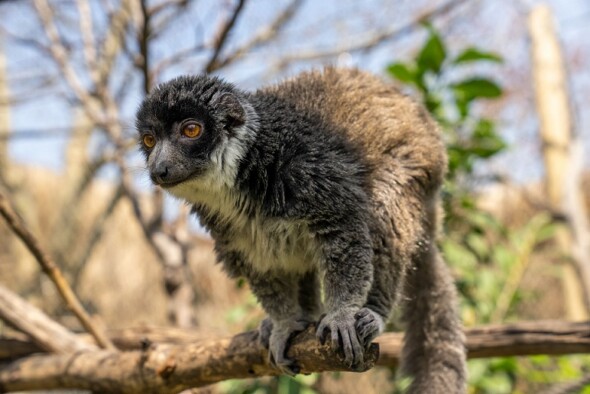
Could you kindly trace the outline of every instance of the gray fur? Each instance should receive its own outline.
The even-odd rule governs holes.
[[[451,277],[435,245],[439,217],[439,190],[446,168],[446,157],[439,130],[423,108],[378,79],[360,71],[328,68],[321,72],[306,73],[284,83],[251,93],[242,91],[220,79],[208,76],[182,77],[161,85],[143,102],[136,117],[139,135],[152,134],[158,142],[152,149],[142,148],[152,180],[174,195],[190,203],[215,240],[218,257],[230,277],[244,276],[270,318],[261,323],[261,340],[269,349],[270,360],[285,373],[298,373],[296,362],[285,356],[290,337],[325,314],[318,323],[317,337],[341,349],[350,366],[362,362],[364,350],[383,330],[393,308],[403,299],[407,329],[402,368],[414,378],[410,393],[460,393],[465,391],[465,359],[464,340],[456,309],[456,296]],[[181,134],[182,125],[188,118],[201,124],[203,133],[192,140]],[[320,280],[323,284],[324,300],[320,300]]]

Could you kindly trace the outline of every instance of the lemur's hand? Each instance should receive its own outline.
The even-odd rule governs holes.
[[[355,325],[356,321],[355,314],[359,308],[342,308],[328,313],[322,318],[317,328],[316,335],[322,344],[325,342],[329,330],[330,333],[331,343],[333,349],[341,349],[344,355],[344,361],[349,367],[353,367],[362,363],[364,358],[364,349],[358,338]]]

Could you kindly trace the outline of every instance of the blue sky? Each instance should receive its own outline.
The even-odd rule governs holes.
[[[398,11],[400,7],[419,10],[442,2],[399,1],[393,2],[372,0],[363,2],[345,1],[307,1],[294,23],[287,28],[283,38],[251,55],[237,66],[226,69],[222,75],[245,88],[252,88],[277,79],[287,74],[314,66],[319,62],[301,62],[281,73],[269,72],[269,60],[316,48],[328,48],[353,41],[375,30],[403,24],[408,21]],[[526,11],[538,1],[478,1],[478,13],[473,20],[467,19],[459,12],[449,24],[438,26],[449,44],[451,50],[473,44],[502,53],[506,60],[503,69],[490,69],[490,75],[503,79],[511,73],[528,73],[528,40],[525,27]],[[587,111],[579,111],[589,99],[589,74],[578,70],[588,67],[589,51],[587,42],[590,26],[590,3],[583,0],[548,1],[554,11],[567,58],[577,59],[582,55],[582,64],[571,68],[572,92],[576,103],[580,131],[584,137],[589,137],[590,116]],[[518,180],[537,179],[541,174],[536,138],[537,128],[535,117],[530,114],[534,107],[530,95],[518,96],[518,100],[529,100],[524,109],[507,107],[499,116],[500,125],[513,149],[494,166],[501,171],[508,171]],[[11,111],[11,124],[14,131],[69,129],[72,119],[72,105],[60,96],[40,94],[37,99],[20,103]],[[49,133],[47,137],[15,138],[10,142],[10,156],[21,162],[60,170],[67,133]],[[201,37],[190,28],[192,24],[202,23],[202,35],[207,37],[208,31],[221,16],[217,14],[216,2],[200,1],[199,7],[184,17],[153,49],[155,56],[161,56],[180,46],[197,42]],[[418,31],[394,42],[387,43],[368,53],[345,54],[338,58],[347,65],[357,66],[380,74],[392,60],[408,60],[425,33]],[[9,76],[14,91],[20,91],[31,75],[55,73],[55,69],[47,61],[40,64],[38,52],[12,45],[5,39],[3,47],[7,55]],[[272,18],[276,6],[287,3],[259,0],[248,3],[250,7],[239,22],[232,46],[237,44],[248,36],[248,32]],[[0,13],[10,17],[1,19],[0,24],[11,32],[26,35],[34,30],[36,21],[20,2],[0,6]],[[125,119],[131,122],[135,108],[141,99],[137,80],[132,87],[138,93],[130,95],[120,107]],[[173,68],[164,74],[164,78],[193,71],[196,60]],[[338,20],[331,19],[331,15],[343,15]],[[322,25],[323,20],[332,20],[330,24]],[[105,22],[99,18],[97,24]]]

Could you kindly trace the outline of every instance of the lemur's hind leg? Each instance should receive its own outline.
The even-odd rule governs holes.
[[[299,367],[294,360],[288,358],[286,354],[292,337],[299,332],[305,330],[309,323],[304,318],[299,304],[298,281],[301,278],[297,275],[285,275],[279,276],[272,273],[263,273],[251,272],[247,277],[248,281],[253,292],[267,313],[272,325],[269,321],[263,322],[260,328],[260,343],[268,345],[269,355],[269,362],[274,365],[284,374],[293,375],[299,372]]]
[[[411,264],[410,256],[416,242],[424,233],[422,227],[424,211],[422,202],[413,190],[407,188],[405,184],[408,180],[403,168],[399,168],[399,164],[394,158],[390,158],[383,167],[375,173],[373,181],[372,202],[372,210],[375,221],[370,229],[374,254],[373,263],[375,273],[366,304],[356,313],[356,332],[366,349],[377,335],[383,332],[386,323],[401,293],[406,272]]]
[[[374,262],[375,267],[374,272],[379,273],[374,277],[371,290],[370,290],[366,304],[355,314],[356,322],[355,328],[360,341],[367,350],[373,340],[384,331],[386,323],[396,302],[397,294],[392,290],[400,287],[400,278],[404,275],[399,269],[401,265],[392,263],[390,252],[376,248]],[[394,267],[396,272],[391,272]]]
[[[303,318],[308,320],[311,322],[317,322],[322,312],[321,291],[321,283],[319,279],[318,273],[316,270],[312,270],[303,275],[299,281],[299,303],[303,314]]]
[[[301,316],[300,320],[308,322],[309,324],[316,323],[319,318],[322,311],[321,294],[321,284],[318,277],[317,271],[313,270],[303,275],[298,281],[298,299],[301,312]],[[269,340],[272,332],[273,326],[271,318],[267,316],[261,323],[259,327],[259,340],[263,346],[268,349],[269,345]]]

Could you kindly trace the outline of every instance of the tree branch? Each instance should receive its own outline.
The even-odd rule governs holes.
[[[55,285],[59,293],[69,309],[73,312],[83,326],[96,340],[101,347],[109,349],[114,349],[114,347],[106,335],[98,328],[94,324],[77,297],[65,279],[60,269],[42,247],[38,241],[28,229],[24,221],[19,217],[6,197],[0,192],[0,215],[4,217],[12,231],[20,238],[39,263],[42,269],[52,281]]]
[[[34,5],[46,35],[51,44],[48,48],[49,52],[53,58],[66,82],[76,97],[82,104],[90,119],[99,124],[103,123],[101,117],[97,115],[97,104],[95,99],[89,94],[69,61],[66,49],[61,39],[53,17],[53,11],[47,0],[35,0]]]
[[[302,0],[292,0],[291,3],[286,6],[283,11],[278,14],[272,23],[271,23],[260,31],[248,42],[234,51],[216,64],[214,69],[219,69],[227,66],[262,44],[269,41],[278,35],[280,31],[285,27],[288,22],[295,14],[302,3]]]
[[[66,328],[57,323],[38,309],[8,289],[0,285],[0,319],[16,329],[26,334],[32,339],[33,349],[37,347],[46,351],[64,354],[82,350],[91,350],[96,348],[86,341],[80,336],[72,333]]]
[[[0,369],[0,391],[13,391],[33,389],[82,388],[103,392],[141,393],[145,392],[174,393],[193,387],[206,385],[231,378],[245,378],[259,376],[277,375],[279,371],[268,365],[266,351],[259,343],[257,332],[247,332],[230,338],[179,345],[162,344],[145,346],[144,350],[139,350],[119,353],[110,351],[80,352],[69,355],[33,356],[13,362]],[[327,371],[350,370],[328,345],[320,346],[315,337],[314,328],[312,327],[295,338],[288,355],[298,360],[302,373]],[[377,346],[373,344],[365,362],[358,370],[366,371],[373,366],[378,356]]]
[[[227,41],[230,32],[234,26],[245,4],[245,0],[238,0],[238,3],[231,16],[221,27],[215,41],[213,54],[205,67],[205,71],[209,73],[217,69],[217,64],[219,56],[221,52]]]
[[[239,334],[231,338],[202,340],[193,330],[167,329],[144,329],[112,331],[112,340],[122,348],[135,350],[118,353],[107,351],[81,352],[70,355],[37,355],[21,359],[0,367],[0,391],[30,390],[42,387],[46,389],[75,388],[129,393],[146,392],[170,393],[193,387],[202,386],[229,379],[274,375],[279,373],[266,362],[266,352],[258,343],[258,333],[253,331]],[[543,321],[479,327],[466,330],[468,358],[477,358],[542,354],[558,355],[580,353],[590,353],[590,322],[575,323],[555,321]],[[327,345],[321,346],[315,338],[314,327],[310,328],[294,338],[288,355],[300,361],[301,373],[329,371],[351,371]],[[377,339],[378,346],[373,345],[364,364],[358,369],[367,370],[374,365],[397,366],[402,346],[402,333],[386,333]],[[0,349],[23,349],[23,344],[13,340],[0,339]]]
[[[525,322],[503,325],[494,325],[471,328],[466,330],[468,358],[478,358],[520,356],[539,354],[556,355],[590,353],[590,322],[538,321],[540,322]],[[386,334],[376,339],[380,346],[380,357],[377,365],[397,365],[401,350],[402,341],[401,336],[394,334]]]
[[[427,21],[433,18],[446,14],[455,8],[467,2],[467,0],[451,0],[443,4],[419,15],[414,19],[401,26],[374,33],[367,37],[322,51],[300,51],[294,55],[282,57],[276,67],[279,68],[296,61],[306,61],[335,56],[348,52],[355,52],[369,50],[381,44],[386,41],[408,34],[418,28],[422,22]]]

